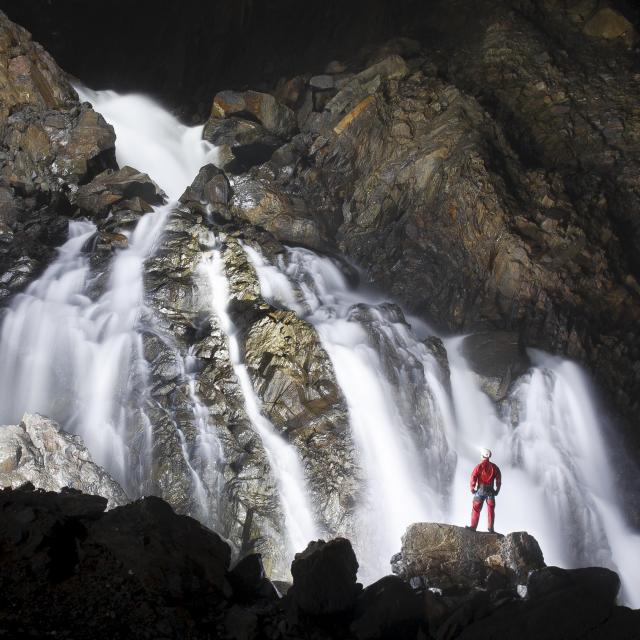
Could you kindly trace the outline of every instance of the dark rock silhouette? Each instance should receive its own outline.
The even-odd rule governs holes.
[[[248,555],[230,569],[230,548],[219,536],[189,517],[177,515],[165,501],[151,496],[105,513],[106,499],[66,489],[59,493],[47,492],[28,486],[0,491],[0,633],[13,638],[47,636],[78,639],[189,638],[269,639],[366,640],[382,639],[413,640],[461,638],[529,638],[539,640],[636,639],[640,612],[614,606],[620,580],[611,570],[596,568],[569,570],[543,566],[518,579],[526,580],[526,594],[517,592],[507,580],[495,585],[489,576],[483,587],[471,584],[464,573],[472,556],[461,547],[438,552],[448,567],[460,567],[461,575],[449,574],[447,592],[425,584],[429,581],[387,576],[363,589],[356,582],[357,561],[348,540],[313,541],[292,563],[293,586],[282,599],[267,578],[259,555]],[[437,550],[423,537],[423,566],[429,568]],[[499,536],[473,534],[498,546],[517,535]],[[413,528],[443,527],[432,523],[418,523]],[[532,538],[528,548],[538,547]]]

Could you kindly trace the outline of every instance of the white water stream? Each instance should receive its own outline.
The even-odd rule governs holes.
[[[278,435],[273,426],[262,413],[260,400],[255,392],[247,369],[242,360],[240,345],[237,336],[237,330],[228,312],[229,298],[229,288],[222,256],[214,238],[212,238],[212,249],[209,255],[205,255],[201,267],[209,283],[212,309],[219,321],[222,329],[227,336],[230,359],[244,397],[245,407],[248,416],[261,439],[272,471],[276,480],[285,521],[287,556],[290,561],[295,553],[303,550],[309,542],[319,537],[308,495],[308,490],[301,463],[294,448]]]
[[[471,511],[470,472],[479,461],[480,447],[490,447],[503,474],[503,488],[497,500],[496,526],[499,531],[528,531],[538,539],[547,563],[565,567],[608,566],[619,572],[622,582],[621,602],[640,607],[640,536],[625,525],[590,389],[577,365],[535,350],[530,353],[534,366],[511,393],[512,414],[500,418],[459,352],[462,337],[446,341],[456,419],[437,375],[435,364],[423,345],[405,324],[399,323],[388,306],[379,305],[364,312],[362,306],[381,302],[349,287],[339,268],[330,260],[303,249],[291,249],[272,266],[253,247],[244,247],[259,277],[263,295],[274,304],[294,310],[314,325],[334,365],[338,381],[348,402],[351,424],[370,492],[353,536],[368,573],[359,577],[366,581],[388,572],[388,561],[407,525],[423,518],[468,525]],[[420,430],[428,429],[431,437],[428,447],[420,436]],[[448,470],[455,470],[450,491],[445,485]],[[429,398],[427,410],[420,410],[420,394]],[[408,361],[415,367],[411,376],[405,375]],[[403,398],[397,382],[409,394]],[[485,512],[479,528],[487,526]]]
[[[392,310],[382,306],[358,307],[359,303],[370,302],[349,287],[344,276],[332,261],[303,249],[290,249],[286,258],[276,267],[268,264],[256,250],[246,245],[245,250],[258,275],[263,296],[273,304],[291,309],[314,325],[333,364],[337,380],[347,402],[353,436],[365,476],[367,494],[359,507],[352,537],[361,566],[360,579],[369,582],[389,573],[389,558],[399,550],[399,540],[409,523],[430,520],[442,521],[445,517],[448,474],[452,473],[455,460],[447,445],[447,432],[452,433],[454,428],[447,397],[436,375],[437,364],[424,345],[414,338]]]
[[[39,412],[57,420],[82,437],[97,463],[109,470],[129,492],[138,492],[150,437],[148,420],[141,414],[139,397],[148,376],[139,324],[144,305],[143,266],[161,233],[171,207],[170,203],[142,216],[133,233],[128,233],[128,247],[114,253],[106,282],[96,300],[92,298],[97,279],[103,276],[91,272],[88,256],[82,253],[83,244],[96,229],[90,222],[70,222],[70,240],[59,250],[59,256],[40,278],[14,299],[4,319],[0,340],[0,421],[17,424],[24,412]],[[215,150],[201,139],[202,127],[186,128],[150,100],[139,96],[120,96],[112,92],[93,92],[79,88],[81,98],[91,101],[114,127],[118,141],[117,158],[120,165],[130,164],[147,173],[173,198],[177,198],[202,166],[214,158]]]
[[[500,531],[527,530],[539,540],[548,564],[564,566],[607,565],[615,568],[623,578],[623,601],[640,608],[640,536],[626,527],[588,383],[575,364],[532,351],[535,366],[512,392],[510,415],[497,416],[495,407],[482,392],[459,351],[461,338],[446,341],[451,370],[452,403],[439,375],[438,364],[431,351],[402,320],[397,308],[349,286],[339,268],[329,259],[301,249],[292,249],[274,266],[249,245],[246,251],[259,276],[263,296],[275,305],[291,309],[314,325],[332,362],[348,407],[353,438],[367,486],[357,511],[352,535],[362,569],[360,577],[367,582],[389,572],[389,557],[400,548],[400,536],[411,521],[440,520],[462,525],[468,523],[472,500],[467,483],[481,446],[489,446],[503,472],[504,486],[497,500],[496,525]],[[115,252],[107,274],[95,274],[82,247],[95,231],[95,224],[81,220],[70,223],[68,240],[43,275],[12,301],[0,331],[0,422],[15,424],[26,410],[51,416],[83,437],[96,462],[107,468],[134,496],[142,487],[152,428],[140,407],[150,381],[141,334],[144,309],[143,267],[159,241],[171,204],[144,215],[128,239],[128,248]],[[117,130],[117,161],[147,172],[175,202],[202,165],[215,159],[215,150],[201,140],[202,127],[186,128],[147,98],[80,90]],[[264,416],[241,356],[236,330],[227,310],[229,291],[219,244],[203,254],[202,268],[208,284],[212,310],[227,335],[233,368],[244,397],[246,412],[263,443],[279,491],[289,552],[300,550],[319,535],[302,468],[294,449],[280,437]],[[207,495],[221,478],[211,472],[222,456],[206,407],[196,393],[197,368],[192,353],[181,356],[197,434],[196,451],[191,451],[183,437],[183,450],[204,519],[208,516]]]

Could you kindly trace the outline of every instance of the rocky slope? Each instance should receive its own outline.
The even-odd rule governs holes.
[[[281,546],[284,519],[264,447],[247,414],[242,391],[231,363],[226,335],[214,310],[211,286],[204,271],[206,253],[217,247],[229,285],[229,311],[237,326],[239,343],[255,390],[263,406],[264,414],[297,450],[303,462],[321,527],[334,535],[346,532],[358,487],[358,469],[349,432],[347,412],[330,363],[312,327],[291,312],[275,309],[262,299],[257,278],[240,242],[254,242],[259,237],[261,246],[275,253],[284,250],[276,240],[250,227],[211,225],[211,219],[228,211],[226,177],[215,166],[204,167],[170,217],[157,253],[147,263],[146,287],[150,292],[153,331],[146,338],[146,353],[154,383],[149,414],[154,430],[153,492],[163,496],[183,512],[201,516],[193,500],[195,495],[177,436],[182,431],[189,448],[195,447],[198,436],[190,407],[194,392],[204,406],[221,447],[220,458],[225,464],[202,466],[209,517],[226,537],[238,542],[242,549],[262,552],[271,575],[286,575]],[[182,363],[189,356],[197,362],[193,390],[189,390]]]
[[[24,488],[0,491],[0,631],[10,637],[30,637],[54,634],[63,638],[194,638],[249,639],[257,638],[373,639],[527,638],[568,640],[610,638],[632,640],[637,630],[639,613],[613,604],[620,584],[615,572],[597,568],[568,571],[544,565],[538,544],[526,534],[478,534],[451,526],[428,523],[414,524],[403,539],[403,578],[389,575],[363,589],[357,581],[358,562],[348,540],[313,541],[292,562],[293,584],[283,598],[264,574],[260,555],[247,555],[231,567],[230,547],[216,534],[189,517],[176,515],[163,500],[151,497],[103,513],[107,500],[68,489],[59,494]],[[444,579],[441,570],[446,564],[448,571]]]
[[[639,386],[636,326],[640,311],[640,291],[636,277],[636,239],[638,131],[635,106],[639,94],[633,54],[626,51],[637,37],[630,22],[613,38],[603,25],[620,14],[591,5],[582,18],[559,3],[482,3],[481,22],[462,48],[449,32],[470,19],[468,3],[449,3],[441,16],[435,7],[430,25],[438,32],[431,45],[399,38],[350,65],[329,65],[324,74],[285,79],[274,93],[295,111],[300,132],[273,153],[268,163],[261,154],[247,172],[251,151],[261,141],[269,148],[268,130],[245,138],[242,121],[261,122],[258,111],[223,109],[218,103],[244,100],[248,94],[222,92],[215,101],[207,128],[210,140],[224,143],[244,164],[226,166],[233,177],[230,216],[262,226],[282,241],[344,254],[364,268],[368,278],[411,310],[450,331],[504,329],[516,331],[524,344],[566,354],[586,364],[606,395],[610,407],[627,421],[623,447],[638,460],[640,441],[633,425]],[[566,49],[558,49],[559,34],[566,40]]]
[[[111,126],[87,104],[81,104],[66,75],[44,49],[32,40],[30,34],[0,13],[0,272],[0,298],[5,302],[10,295],[22,290],[50,261],[56,248],[67,238],[68,217],[82,215],[99,218],[106,216],[105,203],[97,207],[97,193],[107,191],[104,178],[93,185],[92,180],[100,173],[117,169],[115,158],[115,135]],[[138,196],[146,197],[133,188],[125,195],[123,181],[112,180],[112,191],[119,192],[121,197],[109,197],[108,202],[114,210],[128,211],[135,221],[142,210]],[[131,185],[136,184],[133,174],[124,179]]]

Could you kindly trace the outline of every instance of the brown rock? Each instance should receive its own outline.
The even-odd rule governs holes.
[[[281,241],[294,243],[322,250],[327,248],[327,238],[321,224],[308,209],[304,200],[287,194],[280,190],[276,184],[248,175],[242,175],[232,181],[233,194],[230,203],[230,208],[232,215],[271,232]]]
[[[584,32],[589,36],[601,38],[608,40],[622,40],[628,47],[632,47],[638,39],[638,35],[632,23],[621,14],[610,7],[605,7],[596,12],[586,23],[584,27]]]
[[[285,137],[290,137],[296,129],[296,119],[294,113],[286,106],[277,102],[273,95],[252,91],[247,91],[242,93],[231,91],[224,91],[217,94],[214,99],[211,112],[212,116],[218,118],[227,118],[234,115],[243,117],[248,116],[255,119],[268,131],[278,136]]]
[[[485,585],[491,571],[500,571],[514,587],[525,583],[529,571],[545,566],[542,553],[535,539],[525,532],[511,533],[505,536],[498,534],[481,533],[451,525],[432,523],[417,523],[409,526],[402,538],[402,551],[392,559],[392,571],[406,580],[421,576],[429,586],[445,590],[462,586],[469,588]]]

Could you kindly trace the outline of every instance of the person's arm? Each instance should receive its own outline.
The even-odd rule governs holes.
[[[471,475],[470,486],[471,492],[475,494],[478,477],[479,469],[479,465],[477,465],[473,470]]]
[[[498,466],[494,464],[495,470],[495,494],[496,496],[499,492],[501,487],[501,472]]]

